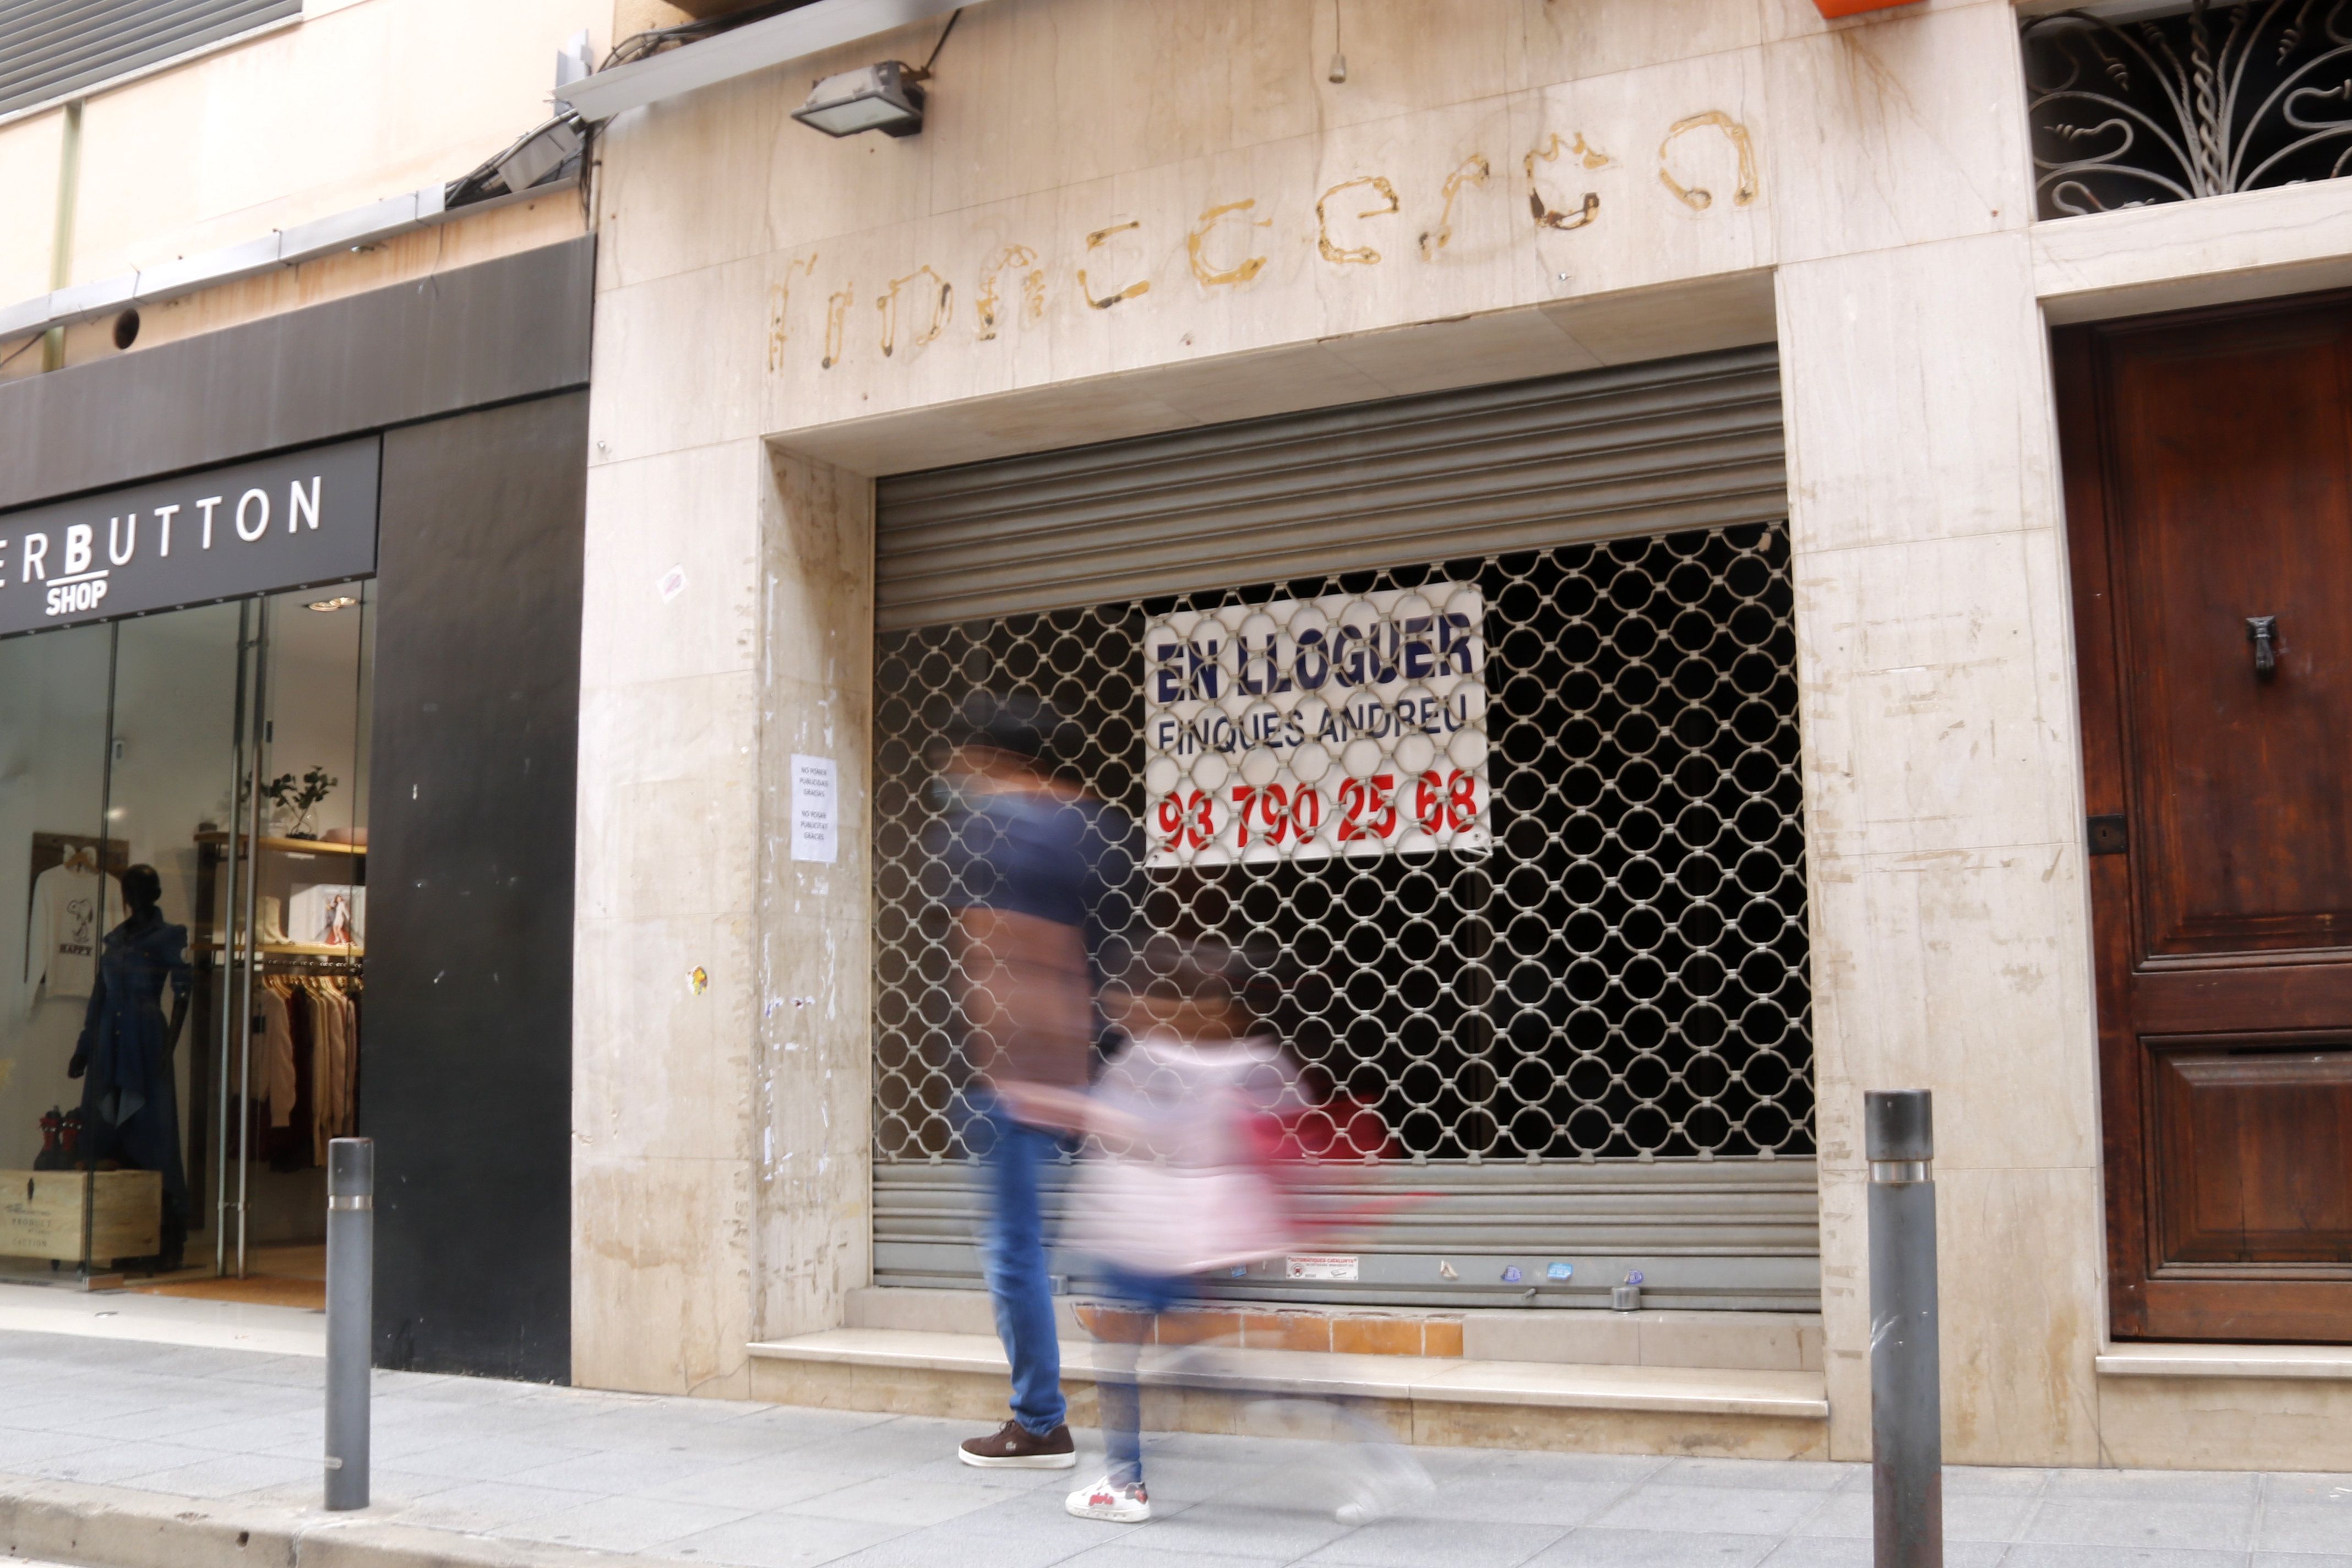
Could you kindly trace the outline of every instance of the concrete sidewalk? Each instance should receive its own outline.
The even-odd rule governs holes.
[[[378,1374],[373,1507],[362,1516],[320,1513],[320,1362],[314,1357],[0,1331],[0,1553],[123,1568],[267,1563],[338,1568],[635,1562],[928,1568],[1165,1568],[1187,1561],[1223,1568],[1294,1563],[1511,1568],[1515,1565],[1846,1565],[1870,1562],[1868,1471],[1853,1466],[1417,1448],[1436,1489],[1399,1517],[1354,1529],[1333,1522],[1318,1476],[1330,1452],[1316,1443],[1180,1435],[1159,1439],[1147,1457],[1158,1519],[1128,1528],[1068,1518],[1061,1495],[1097,1473],[1098,1442],[1084,1434],[1077,1472],[982,1472],[954,1460],[966,1424],[712,1401],[633,1396],[459,1378]],[[1955,1469],[1947,1474],[1947,1515],[1952,1568],[2352,1568],[2352,1476]]]

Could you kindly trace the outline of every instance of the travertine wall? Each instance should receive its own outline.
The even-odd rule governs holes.
[[[1804,0],[1358,0],[1337,39],[1328,0],[994,0],[969,10],[942,56],[923,135],[828,142],[786,119],[813,75],[930,48],[930,27],[625,116],[606,139],[587,635],[603,712],[583,741],[583,912],[593,883],[643,985],[582,994],[581,1381],[635,1388],[734,1388],[743,1332],[823,1325],[856,1274],[866,1121],[845,1079],[864,1051],[863,868],[819,878],[775,860],[759,802],[793,736],[824,735],[846,769],[864,755],[861,633],[870,581],[848,566],[862,475],[1423,388],[1509,378],[1779,335],[1785,361],[1811,852],[1833,1447],[1855,1458],[1868,1444],[1856,1117],[1864,1087],[1929,1086],[1940,1100],[1950,1457],[1960,1461],[2086,1462],[2097,1455],[2093,1362],[2101,1336],[2097,1145],[2069,630],[2014,22],[2005,0],[1940,0],[1832,27]],[[794,1063],[793,1030],[755,1015],[778,998],[821,1015],[831,1081]],[[604,1072],[698,1105],[608,1119],[592,1084]],[[668,814],[660,854],[613,815],[656,746],[661,786],[628,802]],[[605,929],[583,918],[582,975],[596,972]],[[666,605],[656,589],[676,556],[691,585]],[[711,992],[688,998],[680,977],[709,962]],[[813,557],[807,530],[821,517],[838,530]],[[807,609],[761,621],[778,592]]]

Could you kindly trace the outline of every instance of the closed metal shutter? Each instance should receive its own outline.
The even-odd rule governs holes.
[[[302,11],[302,0],[0,0],[0,114],[57,99]]]
[[[1788,508],[1777,351],[1769,346],[1639,366],[1349,406],[887,479],[877,485],[877,625],[885,629],[1320,574],[1454,555],[1786,518]]]
[[[1345,1215],[1378,1194],[1383,1218],[1326,1239],[1344,1265],[1290,1270],[1279,1258],[1213,1287],[1242,1298],[1423,1305],[1606,1305],[1611,1286],[1638,1272],[1652,1305],[1798,1309],[1818,1305],[1819,1274],[1797,700],[1777,357],[1766,348],[1385,402],[888,479],[878,483],[875,802],[877,921],[876,1279],[888,1285],[973,1285],[978,1207],[953,963],[932,866],[950,818],[930,786],[948,712],[970,690],[1027,691],[1065,715],[1060,771],[1139,822],[1156,851],[1125,907],[1123,932],[1214,931],[1282,955],[1275,1028],[1320,1091],[1354,1110],[1297,1147],[1309,1202]],[[1481,638],[1475,769],[1450,837],[1443,789],[1422,791],[1423,837],[1381,854],[1248,852],[1249,803],[1231,854],[1185,849],[1192,802],[1222,802],[1239,775],[1145,745],[1147,656],[1174,625],[1265,623],[1265,648],[1337,603],[1469,605],[1454,617]]]

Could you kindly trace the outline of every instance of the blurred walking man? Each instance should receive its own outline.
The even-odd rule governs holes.
[[[944,879],[942,900],[954,914],[951,942],[972,1068],[971,1139],[981,1151],[990,1208],[982,1249],[999,1334],[1012,1368],[1012,1417],[997,1432],[961,1444],[962,1462],[987,1468],[1066,1468],[1076,1463],[1064,1397],[1040,1190],[1046,1166],[1058,1162],[1068,1106],[1086,1092],[1099,1022],[1097,1000],[1106,936],[1126,924],[1123,902],[1134,860],[1131,824],[1123,813],[1053,777],[1045,760],[1059,716],[1034,699],[975,692],[960,709],[941,775],[954,800],[930,862]]]

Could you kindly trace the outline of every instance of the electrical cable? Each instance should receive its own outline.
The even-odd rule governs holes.
[[[932,67],[961,16],[962,7],[959,6],[951,15],[920,69],[921,78],[928,79]]]
[[[670,47],[686,44],[811,4],[814,0],[772,0],[768,4],[750,7],[720,16],[695,20],[635,34],[614,45],[599,68],[604,69],[642,59]]]

